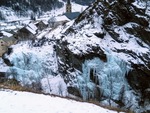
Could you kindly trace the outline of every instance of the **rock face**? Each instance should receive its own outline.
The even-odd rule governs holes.
[[[82,53],[82,52],[81,50],[81,54],[74,54],[67,46],[70,44],[65,41],[64,43],[63,41],[61,42],[58,43],[59,47],[58,45],[56,52],[57,50],[57,55],[62,59],[60,60],[64,63],[62,65],[60,62],[61,67],[60,65],[60,68],[65,68],[63,69],[58,69],[61,70],[67,70],[67,68],[75,68],[81,71],[82,71],[82,64],[85,60],[92,59],[95,57],[98,57],[104,61],[106,61],[106,55],[105,55],[103,50],[101,48],[93,46],[94,47],[89,47],[92,49],[86,53]],[[67,67],[64,65],[68,64],[68,66]],[[63,73],[65,72],[60,72]]]
[[[80,92],[81,96],[85,99],[95,99],[99,101],[103,104],[118,106],[133,110],[137,112],[148,112],[148,108],[150,100],[149,96],[150,80],[150,24],[150,17],[145,13],[145,9],[141,7],[133,0],[124,1],[116,0],[110,0],[106,1],[98,0],[90,6],[75,20],[74,24],[67,29],[63,34],[62,39],[58,44],[57,49],[57,53],[59,57],[59,63],[60,73],[63,73],[65,81],[73,88],[69,88],[70,93],[72,89],[77,88]],[[118,82],[120,85],[120,89],[117,83]],[[97,68],[101,66],[101,70]],[[75,76],[71,73],[75,73]],[[80,87],[82,83],[82,88]],[[83,86],[86,84],[85,88]]]

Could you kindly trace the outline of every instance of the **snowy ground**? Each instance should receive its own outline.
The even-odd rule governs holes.
[[[117,112],[109,110],[103,108],[90,103],[78,102],[73,100],[65,99],[57,97],[43,95],[41,94],[37,94],[25,92],[21,92],[8,90],[0,90],[0,101],[1,99],[0,106],[0,113],[117,113]]]

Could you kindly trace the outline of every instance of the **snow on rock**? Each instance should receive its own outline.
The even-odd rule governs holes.
[[[0,90],[0,101],[1,99],[0,106],[0,112],[3,113],[24,113],[117,113],[117,112],[105,109],[96,105],[88,103],[82,102],[78,102],[73,100],[65,99],[58,97],[48,96],[40,94],[36,94],[32,93],[22,92],[7,90]]]
[[[145,0],[141,1],[137,0],[133,3],[132,2],[133,5],[141,9],[146,9],[146,11],[145,11],[147,15],[149,15],[150,17],[150,1],[149,0]]]

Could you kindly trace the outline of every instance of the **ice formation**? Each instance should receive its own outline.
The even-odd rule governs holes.
[[[59,75],[58,70],[57,58],[56,53],[53,49],[53,44],[49,45],[46,42],[45,46],[37,47],[31,47],[30,42],[23,42],[13,47],[14,51],[14,52],[9,55],[5,55],[5,57],[14,65],[7,68],[7,74],[8,78],[13,78],[20,82],[22,86],[27,86],[37,88],[35,89],[41,88],[44,93],[48,93],[63,96],[67,96],[68,94],[67,90],[67,86],[62,77]]]
[[[91,60],[86,60],[82,66],[83,73],[80,77],[79,75],[78,78],[79,88],[84,100],[86,100],[93,96],[94,99],[94,92],[96,87],[98,87],[100,91],[100,95],[98,96],[104,96],[109,97],[113,100],[118,100],[120,96],[120,94],[127,90],[128,89],[128,85],[126,80],[125,77],[126,73],[128,73],[129,69],[130,69],[128,64],[124,61],[110,54],[107,54],[107,62],[105,62],[98,58],[94,58]]]
[[[39,82],[43,72],[40,58],[34,54],[32,53],[25,53],[21,52],[16,55],[15,54],[10,58],[11,62],[14,66],[10,67],[7,71],[8,77],[14,78],[19,81],[20,81],[22,85],[31,85],[33,83]]]
[[[85,60],[85,61],[82,66],[82,68],[83,74],[77,77],[78,81],[78,86],[80,90],[82,96],[84,100],[87,100],[91,98],[95,98],[95,89],[98,88],[99,88],[100,94],[99,93],[100,101],[104,104],[113,104],[113,106],[115,102],[112,102],[113,100],[118,101],[122,100],[122,103],[127,104],[132,103],[130,102],[135,102],[134,107],[139,104],[136,104],[136,97],[133,96],[133,92],[130,89],[130,87],[127,82],[125,75],[129,72],[130,68],[130,65],[126,62],[119,58],[113,55],[108,53],[107,56],[107,61],[105,62],[98,58],[97,57],[90,60]],[[105,97],[109,97],[108,98],[103,100],[101,99]],[[129,106],[128,104],[127,106]]]

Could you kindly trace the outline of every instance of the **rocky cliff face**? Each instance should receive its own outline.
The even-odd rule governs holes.
[[[150,94],[149,90],[150,86],[149,79],[150,81],[150,16],[146,12],[145,8],[140,6],[137,2],[129,0],[130,1],[120,1],[114,0],[110,1],[97,1],[88,8],[75,20],[74,24],[64,31],[63,35],[61,36],[62,40],[59,42],[59,46],[57,47],[57,51],[59,58],[60,64],[59,62],[60,73],[63,73],[65,80],[73,87],[71,92],[75,92],[74,88],[79,89],[80,95],[85,99],[95,99],[99,101],[104,104],[117,106],[124,107],[134,110],[137,112],[148,112],[148,108],[150,99],[148,95]],[[72,73],[76,73],[75,78]],[[77,72],[78,69],[81,72]],[[75,82],[78,85],[74,85]]]

